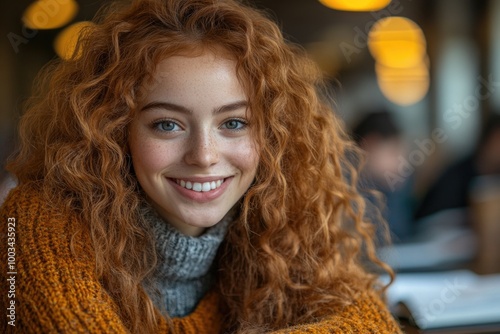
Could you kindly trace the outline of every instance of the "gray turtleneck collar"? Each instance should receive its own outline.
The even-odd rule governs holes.
[[[195,308],[198,303],[213,285],[214,274],[212,265],[218,249],[225,236],[229,224],[233,219],[233,209],[217,224],[209,228],[200,237],[193,237],[182,234],[163,220],[150,206],[143,210],[145,219],[150,222],[154,233],[158,260],[157,266],[151,278],[151,285],[146,286],[146,290],[157,307],[171,317],[181,317],[190,314]]]

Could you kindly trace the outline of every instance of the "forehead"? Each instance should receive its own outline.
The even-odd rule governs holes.
[[[236,62],[232,59],[216,53],[209,52],[205,52],[200,54],[178,55],[171,56],[164,59],[159,62],[156,67],[153,76],[157,81],[164,81],[172,79],[182,79],[183,77],[187,78],[191,75],[198,76],[200,80],[207,76],[224,76],[236,76]]]
[[[183,54],[166,57],[158,63],[150,81],[143,88],[143,92],[139,100],[139,108],[151,102],[165,102],[177,104],[195,110],[206,107],[248,100],[247,95],[241,84],[236,72],[236,61],[225,54],[210,52],[203,52],[194,54]]]
[[[233,61],[235,66],[237,57],[225,48],[221,46],[209,44],[199,44],[197,43],[193,44],[189,43],[186,45],[178,48],[178,49],[170,51],[160,51],[157,60],[155,61],[156,65],[152,73],[149,74],[153,77],[157,76],[160,74],[165,74],[165,70],[168,66],[169,63],[177,63],[181,62],[201,65],[201,64],[210,62],[224,62],[228,63]]]

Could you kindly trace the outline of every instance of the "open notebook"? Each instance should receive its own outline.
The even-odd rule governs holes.
[[[387,294],[390,309],[395,316],[408,319],[425,332],[434,333],[500,333],[500,274],[479,276],[470,271],[462,270],[455,271],[428,273],[408,273],[398,274],[395,281],[389,288]]]

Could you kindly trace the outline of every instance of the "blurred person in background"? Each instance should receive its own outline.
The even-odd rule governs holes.
[[[476,148],[473,153],[447,167],[444,171],[430,187],[424,196],[415,213],[415,218],[420,219],[448,209],[463,209],[469,207],[470,203],[470,193],[473,180],[482,175],[500,175],[500,115],[492,114],[485,122]]]
[[[382,110],[366,114],[353,128],[352,133],[353,138],[361,149],[366,153],[366,164],[361,174],[363,184],[366,189],[373,189],[380,192],[383,196],[386,204],[383,217],[388,222],[392,238],[395,243],[408,241],[413,235],[412,211],[413,199],[412,189],[413,181],[413,176],[397,178],[402,182],[394,182],[390,181],[390,175],[398,175],[401,161],[406,155],[406,146],[399,128],[389,112]],[[375,196],[369,192],[365,192],[365,197],[376,206]]]
[[[476,272],[485,274],[500,272],[500,245],[497,240],[500,236],[500,115],[490,115],[484,123],[476,149],[464,158],[452,164],[444,170],[424,196],[415,215],[420,229],[428,229],[435,232],[431,234],[441,233],[455,239],[450,245],[455,254],[461,261],[460,265],[472,266]],[[457,256],[458,250],[463,254],[459,257]]]

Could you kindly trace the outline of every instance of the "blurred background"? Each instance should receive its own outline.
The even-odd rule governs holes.
[[[452,242],[453,250],[450,257],[426,264],[419,263],[406,265],[407,269],[430,266],[473,262],[476,269],[483,272],[500,272],[499,250],[494,238],[500,237],[499,224],[500,124],[500,1],[490,0],[354,0],[247,0],[253,5],[266,11],[282,28],[288,40],[303,46],[324,72],[331,86],[337,112],[345,122],[358,144],[367,152],[368,162],[363,174],[367,187],[379,189],[385,196],[388,204],[383,216],[388,220],[396,244],[412,244],[432,240],[443,231],[448,238],[451,230],[458,231]],[[69,54],[79,29],[88,23],[106,1],[42,0],[20,0],[0,3],[0,26],[2,38],[0,46],[0,151],[1,177],[5,180],[4,163],[16,146],[16,128],[24,100],[29,96],[35,75],[49,60]]]

